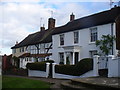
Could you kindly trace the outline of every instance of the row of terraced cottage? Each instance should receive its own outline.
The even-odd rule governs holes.
[[[55,22],[57,21],[53,18],[49,18],[48,23],[48,29],[45,29],[45,27],[40,27],[40,31],[34,33],[29,35],[23,40],[19,43],[16,43],[16,45],[12,47],[12,57],[18,57],[20,60],[20,68],[26,68],[26,64],[32,62],[38,61],[39,62],[47,60],[55,60],[53,61],[57,64],[66,64],[68,59],[71,65],[75,65],[77,63],[82,59],[87,58],[93,58],[93,56],[99,52],[99,49],[96,47],[95,42],[96,40],[100,40],[103,34],[104,35],[112,35],[116,37],[116,41],[113,42],[113,47],[109,55],[112,55],[117,56],[118,52],[119,49],[120,51],[120,7],[115,7],[109,10],[97,13],[84,17],[77,19],[75,19],[75,15],[72,13],[70,16],[70,21],[66,24],[62,26],[58,27],[55,27]]]

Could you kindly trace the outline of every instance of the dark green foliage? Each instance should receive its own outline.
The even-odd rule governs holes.
[[[99,48],[102,52],[100,53],[106,55],[110,54],[110,52],[113,47],[113,41],[117,40],[114,38],[116,37],[111,35],[107,34],[109,35],[102,35],[101,40],[97,40],[96,42],[96,46],[99,47]]]
[[[37,62],[33,63],[27,63],[26,67],[28,68],[26,69],[35,70],[46,71],[46,62]]]
[[[85,58],[85,59],[80,60],[80,62],[79,62],[75,65],[56,65],[55,68],[55,72],[58,73],[69,75],[79,76],[93,69],[93,60],[89,58]]]
[[[73,74],[74,70],[74,67],[76,66],[72,65],[56,65],[55,68],[55,72],[58,73],[62,74],[73,75],[74,73]]]
[[[18,68],[19,68],[19,65],[20,61],[19,63],[20,59],[18,57],[15,56],[11,58],[14,60],[14,66]]]
[[[93,60],[90,58],[86,58],[84,59],[83,59],[75,65],[75,74],[77,75],[81,75],[93,69]]]
[[[54,63],[54,61],[52,60],[49,60],[40,62],[31,63],[27,63],[26,67],[31,70],[35,70],[46,71],[46,63]]]
[[[50,63],[54,63],[54,60],[47,60],[42,62],[46,62],[47,64],[47,62]]]

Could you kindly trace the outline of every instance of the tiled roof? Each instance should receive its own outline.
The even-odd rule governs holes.
[[[115,18],[116,19],[119,14],[120,16],[120,7],[114,7],[116,8],[111,8],[113,9],[109,10],[102,12],[98,13],[88,16],[78,19],[77,19],[73,21],[68,22],[67,24],[62,26],[47,30],[40,31],[29,35],[22,41],[18,44],[12,47],[12,49],[15,48],[23,47],[24,46],[33,45],[41,43],[47,43],[52,42],[52,35],[63,33],[73,31],[82,29],[92,27],[94,26],[106,24],[115,22]]]
[[[33,45],[41,43],[47,43],[52,42],[52,34],[50,34],[54,31],[51,29],[47,30],[45,30],[34,33],[29,35],[23,40],[19,43],[11,48],[11,49],[16,48],[23,47],[24,46]]]
[[[110,10],[105,11],[98,13],[88,16],[78,19],[75,20],[71,22],[68,22],[66,25],[59,27],[58,26],[53,34],[54,36],[54,34],[58,34],[67,32],[77,30],[91,27],[99,25],[107,24],[110,23],[115,22],[115,18],[116,19],[119,14],[120,16],[120,7],[117,7],[113,8]]]

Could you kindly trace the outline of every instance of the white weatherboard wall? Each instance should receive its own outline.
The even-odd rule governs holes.
[[[80,60],[84,58],[89,58],[90,56],[90,52],[88,52],[94,50],[98,50],[98,49],[95,44],[95,42],[90,42],[90,28],[93,28],[91,27],[89,28],[88,28],[77,30],[75,31],[79,31],[79,42],[78,44],[74,44],[74,39],[73,34],[74,36],[74,31],[64,33],[60,33],[65,35],[64,36],[64,45],[62,46],[60,46],[60,34],[57,34],[52,36],[53,45],[52,56],[53,60],[55,60],[55,63],[59,64],[59,52],[64,52],[64,51],[63,47],[66,46],[73,46],[78,45],[80,48],[80,52],[78,53],[80,53],[79,57],[80,55],[79,59],[80,57],[79,61]],[[97,27],[98,35],[98,40],[100,40],[102,35],[106,35],[110,34],[110,35],[112,34],[111,29],[111,25],[112,25],[111,23],[109,24],[102,25],[96,26],[93,27]],[[113,35],[115,35],[115,24],[113,24]],[[115,42],[114,43],[114,55],[116,55]]]

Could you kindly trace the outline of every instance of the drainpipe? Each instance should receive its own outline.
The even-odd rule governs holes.
[[[111,34],[113,37],[113,23],[111,23]],[[114,44],[112,47],[112,56],[113,54],[113,50],[114,46],[113,48]],[[112,43],[113,45],[113,42]]]

